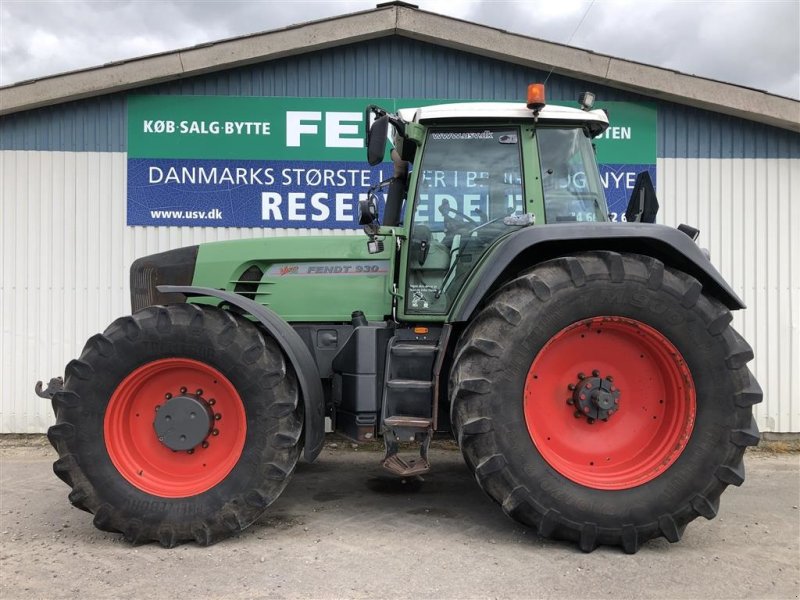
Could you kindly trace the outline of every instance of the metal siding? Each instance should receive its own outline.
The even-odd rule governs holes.
[[[725,115],[676,104],[658,101],[658,157],[666,158],[800,158],[800,134],[793,132]]]
[[[201,228],[149,228],[125,226],[126,160],[125,153],[93,153],[0,151],[0,220],[2,224],[2,258],[0,276],[0,322],[3,334],[0,361],[0,432],[41,432],[53,421],[49,404],[33,397],[32,382],[61,373],[67,361],[78,356],[86,339],[129,310],[127,268],[135,257],[177,247],[221,239],[314,234],[311,230],[285,230]],[[800,274],[800,237],[791,235],[791,225],[800,219],[797,183],[800,179],[800,160],[733,160],[659,159],[658,188],[663,207],[662,218],[666,224],[692,223],[701,229],[700,245],[710,248],[713,262],[750,307],[735,314],[734,324],[755,349],[754,371],[765,389],[765,403],[755,408],[759,426],[766,431],[800,431],[800,406],[792,393],[800,384]]]
[[[364,236],[360,231],[227,228],[151,228],[126,226],[126,153],[0,151],[0,305],[0,433],[42,433],[54,421],[49,402],[37,398],[33,392],[34,381],[62,374],[68,361],[79,356],[86,339],[101,331],[117,317],[130,313],[128,267],[135,258],[177,247],[225,239],[295,235],[335,234]]]
[[[344,97],[370,97],[476,99],[520,101],[528,83],[548,78],[546,72],[401,37],[390,37],[362,42],[136,89],[136,94]],[[555,100],[573,100],[586,88],[595,91],[599,100],[655,103],[658,109],[658,156],[664,158],[756,158],[800,158],[800,134],[720,114],[663,101],[642,95],[554,74],[547,79],[548,96]],[[0,150],[126,151],[126,93],[118,93],[0,117]]]
[[[667,225],[692,224],[702,231],[698,243],[710,249],[712,261],[748,306],[747,310],[734,313],[734,325],[753,347],[756,357],[750,365],[764,389],[764,403],[755,407],[756,420],[763,431],[800,432],[800,404],[794,391],[800,386],[798,370],[800,363],[800,236],[793,235],[794,225],[800,217],[800,159],[658,159],[658,193],[663,208],[660,217]]]
[[[0,117],[0,149],[33,150],[93,151],[125,151],[127,145],[126,116],[126,99],[124,95],[117,94],[62,104]]]
[[[126,95],[116,94],[0,117],[0,266],[0,322],[3,334],[0,350],[0,430],[4,432],[40,432],[53,421],[48,403],[34,398],[32,382],[60,373],[69,359],[78,355],[86,338],[129,310],[127,269],[134,258],[171,248],[221,239],[323,233],[304,230],[126,227]],[[800,220],[800,134],[554,75],[548,81],[548,95],[554,99],[571,99],[586,88],[596,90],[600,99],[654,102],[658,108],[658,185],[664,222],[674,225],[684,222],[701,227],[701,244],[710,247],[713,260],[750,307],[735,316],[735,324],[756,349],[755,371],[765,389],[765,403],[755,409],[760,426],[767,431],[800,431],[797,367],[800,357],[800,236],[790,236],[790,225]],[[412,97],[517,100],[529,81],[543,80],[547,73],[395,36],[143,88],[135,93],[279,96]]]

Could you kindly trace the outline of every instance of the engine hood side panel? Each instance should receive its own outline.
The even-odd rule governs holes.
[[[255,265],[262,274],[255,284],[250,281],[251,299],[269,308],[288,322],[312,322],[317,321],[338,322],[349,321],[354,310],[362,310],[369,320],[379,320],[391,312],[390,280],[392,275],[390,244],[382,253],[371,255],[367,252],[366,240],[363,235],[355,236],[312,236],[237,240],[203,244],[199,248],[192,286],[196,286],[236,291],[243,274]]]

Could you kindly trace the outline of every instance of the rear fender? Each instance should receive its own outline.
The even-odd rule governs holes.
[[[315,361],[303,340],[289,324],[273,311],[241,295],[226,291],[203,287],[162,285],[157,288],[160,293],[178,293],[187,296],[213,297],[236,306],[257,319],[279,344],[294,368],[302,394],[304,406],[304,456],[310,463],[318,456],[324,443],[324,409],[325,403],[321,380]]]
[[[484,258],[481,264],[471,275],[453,306],[448,322],[468,322],[485,297],[495,289],[522,271],[546,260],[585,251],[605,250],[623,253],[634,253],[653,257],[672,267],[688,273],[700,281],[706,293],[716,298],[732,310],[742,309],[746,306],[691,238],[677,229],[668,226],[642,223],[568,223],[526,228],[502,238]]]

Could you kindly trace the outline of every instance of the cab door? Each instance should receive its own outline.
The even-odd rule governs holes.
[[[534,158],[530,151],[536,147],[530,139],[530,129],[518,124],[489,124],[477,127],[449,126],[429,127],[419,162],[415,165],[410,188],[414,193],[407,205],[404,221],[409,224],[409,236],[401,256],[398,307],[400,319],[419,321],[443,321],[467,278],[492,244],[499,238],[519,228],[521,218],[541,203],[541,184],[537,196],[526,189],[522,156],[527,156],[526,163]]]

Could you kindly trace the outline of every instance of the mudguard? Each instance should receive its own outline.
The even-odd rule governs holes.
[[[603,250],[641,254],[661,260],[665,264],[688,273],[700,281],[705,291],[733,310],[746,308],[743,302],[690,237],[677,229],[662,225],[639,223],[550,223],[544,227],[529,226],[503,238],[484,256],[479,267],[472,272],[455,303],[449,317],[448,322],[467,322],[487,293],[497,285],[529,267],[548,259],[584,251]]]
[[[273,311],[241,295],[219,289],[190,286],[182,286],[160,285],[158,291],[164,293],[178,293],[187,296],[213,297],[236,306],[257,319],[267,330],[279,344],[294,368],[301,389],[304,405],[304,456],[310,463],[318,456],[324,443],[324,396],[319,373],[315,362],[308,348],[301,338],[289,324]]]

